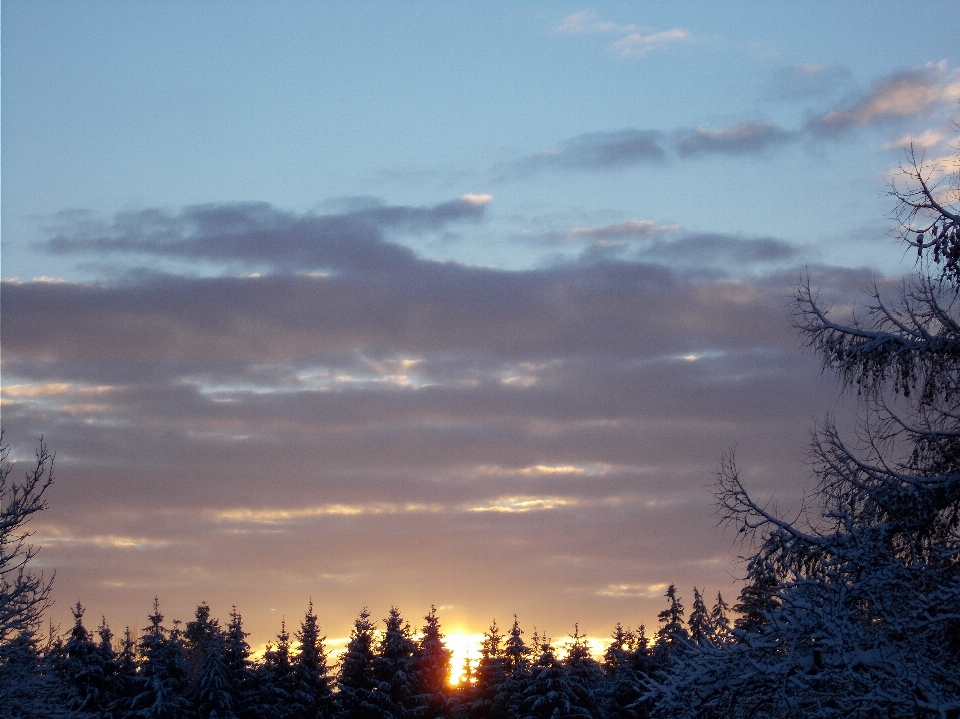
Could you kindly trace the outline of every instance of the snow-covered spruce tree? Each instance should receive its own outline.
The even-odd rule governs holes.
[[[710,612],[710,620],[714,631],[718,638],[722,639],[730,632],[730,622],[728,616],[728,612],[730,608],[723,598],[721,592],[718,591],[716,601]]]
[[[719,474],[719,502],[727,518],[755,539],[748,565],[754,597],[747,597],[754,616],[738,625],[723,644],[699,646],[682,657],[652,691],[659,716],[790,717],[960,717],[960,294],[960,190],[956,175],[936,181],[936,171],[922,166],[910,154],[904,184],[894,185],[903,240],[919,253],[916,276],[903,285],[896,301],[887,302],[875,291],[869,310],[846,321],[834,317],[805,283],[798,292],[799,328],[823,358],[825,370],[836,373],[847,388],[855,389],[862,409],[856,446],[851,446],[829,421],[818,431],[813,447],[818,486],[804,519],[787,522],[750,498],[742,486],[732,457],[724,458]]]
[[[246,718],[248,705],[253,703],[254,677],[250,655],[250,647],[246,639],[248,635],[243,629],[242,618],[234,605],[231,611],[230,620],[224,635],[224,660],[230,675],[231,684],[234,690],[234,703],[240,716]]]
[[[531,656],[533,651],[523,640],[523,633],[516,615],[514,615],[514,622],[505,639],[502,656],[503,665],[503,681],[497,688],[494,704],[499,707],[504,707],[508,716],[514,717],[519,715],[519,707],[523,694],[530,679]]]
[[[194,620],[187,623],[183,634],[188,670],[190,678],[189,697],[193,710],[197,716],[204,718],[213,716],[223,719],[235,719],[236,692],[226,658],[226,647],[225,634],[216,618],[211,617],[209,606],[204,602],[197,607]]]
[[[424,709],[427,698],[418,692],[419,683],[416,671],[415,660],[416,645],[411,636],[410,626],[403,620],[397,607],[391,607],[387,617],[383,620],[385,625],[380,643],[373,661],[373,675],[376,682],[376,691],[373,695],[373,700],[385,719],[401,719],[406,716],[418,716]]]
[[[643,714],[639,709],[630,708],[644,693],[634,664],[637,650],[637,634],[618,623],[615,627],[609,644],[604,653],[602,666],[603,672],[602,690],[604,705],[604,716],[614,719],[638,719]]]
[[[298,641],[297,649],[293,663],[295,682],[292,705],[296,708],[292,716],[296,719],[324,719],[330,715],[330,705],[331,691],[326,649],[324,644],[326,637],[321,635],[317,617],[314,611],[311,599],[307,611],[299,629],[295,635]]]
[[[539,645],[539,656],[532,666],[530,679],[522,695],[517,716],[523,719],[591,719],[591,713],[583,704],[583,697],[578,686],[571,681],[561,661],[557,659],[554,649],[547,638],[541,638]]]
[[[186,696],[188,677],[184,647],[178,629],[168,630],[162,626],[163,616],[159,610],[159,601],[155,597],[152,614],[148,616],[150,626],[145,629],[137,647],[141,661],[135,680],[133,695],[127,716],[142,719],[178,719],[186,714],[189,708]]]
[[[690,638],[694,643],[699,644],[711,640],[715,632],[709,612],[698,589],[694,586],[694,597],[689,618],[687,624]]]
[[[137,681],[138,664],[137,659],[137,647],[131,630],[128,625],[125,629],[119,652],[116,656],[116,668],[112,684],[112,691],[115,698],[113,716],[118,717],[126,717],[134,699],[138,692]]]
[[[481,655],[474,676],[474,681],[468,702],[469,716],[475,719],[503,719],[509,716],[508,702],[509,698],[505,690],[508,679],[506,668],[507,661],[504,655],[503,637],[495,618],[484,637],[481,647]]]
[[[95,643],[90,632],[84,627],[82,619],[86,609],[78,602],[71,610],[74,618],[74,624],[57,657],[53,658],[53,667],[68,690],[64,697],[64,705],[69,709],[81,715],[86,714],[101,716],[112,708],[113,700],[110,689],[112,668],[109,664],[111,658],[107,652]]]
[[[285,626],[285,620],[281,620],[281,632],[276,637],[276,645],[268,644],[263,657],[256,670],[256,691],[254,702],[256,716],[266,719],[287,719],[290,715],[296,681],[291,652],[290,641],[291,637]]]
[[[450,697],[449,685],[451,652],[444,643],[435,607],[431,606],[429,614],[424,617],[425,623],[422,629],[422,636],[418,644],[415,656],[415,665],[418,684],[418,694],[426,698],[426,710],[422,715],[431,719],[443,716],[447,708]]]
[[[225,643],[224,636],[218,633],[210,637],[209,641],[205,642],[205,649],[193,678],[190,690],[191,703],[196,716],[202,719],[236,719],[235,704],[236,693],[229,668],[225,659]]]
[[[586,709],[591,716],[598,717],[602,711],[605,703],[602,697],[603,672],[600,663],[593,658],[586,636],[579,633],[579,626],[575,624],[575,633],[569,637],[572,639],[562,663],[565,670],[568,682],[577,699],[578,706]]]
[[[121,666],[120,660],[113,646],[113,634],[108,625],[104,615],[97,630],[98,642],[92,660],[98,667],[98,673],[105,679],[101,696],[101,705],[100,716],[106,719],[113,719],[120,716],[121,711],[120,702],[122,697],[120,676]]]
[[[657,638],[652,651],[652,663],[659,669],[665,668],[680,654],[686,651],[689,647],[689,634],[683,620],[685,611],[675,585],[670,583],[664,596],[668,599],[669,606],[658,614],[658,619],[661,625],[657,633]]]
[[[365,606],[355,621],[350,640],[341,659],[337,682],[338,691],[335,696],[335,704],[338,711],[338,716],[344,719],[364,719],[378,716],[377,708],[373,702],[373,696],[376,686],[373,671],[375,627]]]

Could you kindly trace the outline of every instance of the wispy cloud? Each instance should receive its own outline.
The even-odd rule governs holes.
[[[643,57],[653,51],[665,48],[671,45],[686,41],[690,38],[690,33],[684,29],[675,28],[670,30],[645,34],[640,32],[634,32],[615,42],[611,45],[611,49],[620,57]]]
[[[827,135],[837,135],[854,128],[883,124],[891,121],[924,116],[940,103],[956,103],[960,98],[960,70],[947,72],[945,62],[940,64],[911,69],[896,73],[879,81],[871,91],[862,95],[834,110],[818,116],[808,123],[808,128],[816,134]]]
[[[566,17],[554,30],[554,34],[618,34],[623,36],[610,45],[610,50],[619,57],[643,57],[653,51],[689,40],[691,36],[687,29],[675,28],[661,31],[643,28],[635,24],[620,24],[599,19],[594,11],[588,9],[574,13]]]
[[[588,9],[569,14],[553,31],[558,34],[568,33],[575,34],[633,32],[638,30],[637,26],[631,24],[623,25],[608,21],[600,21],[593,10]]]

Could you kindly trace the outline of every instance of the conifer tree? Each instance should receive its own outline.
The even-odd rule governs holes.
[[[190,694],[196,715],[201,719],[236,719],[237,715],[234,710],[236,691],[229,668],[225,660],[225,645],[224,636],[219,632],[204,639],[202,643],[204,650],[200,663],[196,670]]]
[[[113,647],[113,635],[103,615],[97,630],[97,635],[99,639],[92,660],[98,668],[98,674],[103,678],[102,691],[99,710],[102,717],[109,719],[120,716],[120,700],[122,696],[122,687],[120,681],[120,661]]]
[[[471,717],[499,719],[508,715],[508,708],[504,700],[503,687],[507,680],[506,661],[504,654],[503,637],[495,619],[485,634],[481,647],[481,656],[477,666],[469,710]]]
[[[284,619],[281,623],[281,629],[276,638],[276,644],[268,644],[256,674],[257,694],[256,703],[258,714],[266,719],[288,719],[291,714],[296,684],[296,675],[292,660],[290,642],[291,637],[286,628]]]
[[[377,716],[377,707],[373,699],[377,684],[373,673],[375,626],[371,620],[369,610],[365,606],[355,621],[350,640],[342,657],[337,682],[338,691],[335,698],[340,717],[344,719],[364,719]]]
[[[199,665],[203,663],[210,647],[222,638],[222,631],[218,619],[210,617],[210,608],[205,601],[196,608],[194,620],[187,622],[183,635],[185,649],[191,675],[195,675],[199,670]]]
[[[739,601],[732,609],[739,614],[734,623],[735,628],[744,632],[758,632],[768,623],[772,614],[781,605],[777,593],[780,583],[774,568],[764,558],[755,557],[747,567],[747,580],[740,592]]]
[[[669,600],[669,606],[658,614],[658,619],[661,625],[657,633],[657,639],[653,651],[654,658],[660,669],[665,666],[679,653],[685,651],[689,638],[689,634],[684,624],[683,618],[685,611],[680,601],[674,584],[670,584],[664,596]]]
[[[539,656],[531,668],[531,676],[521,698],[519,716],[523,719],[567,719],[580,718],[589,719],[591,715],[588,709],[581,705],[582,697],[578,697],[576,689],[571,684],[561,662],[556,658],[555,651],[547,638],[541,638],[539,648]]]
[[[331,691],[326,650],[324,644],[326,637],[320,635],[317,617],[314,613],[311,599],[306,614],[299,630],[295,636],[299,640],[293,664],[295,684],[292,703],[293,710],[291,716],[297,719],[321,719],[328,716]]]
[[[4,719],[34,719],[38,717],[69,717],[69,712],[62,707],[64,688],[56,675],[48,671],[48,665],[39,646],[38,635],[29,627],[20,630],[5,644],[3,660],[0,664],[0,716]]]
[[[633,650],[631,654],[631,665],[635,672],[638,676],[648,674],[651,670],[651,651],[650,642],[646,634],[645,626],[641,623],[634,634]]]
[[[711,640],[715,633],[709,612],[703,600],[703,598],[698,588],[694,587],[694,598],[691,608],[691,612],[687,622],[689,636],[692,642],[699,644]]]
[[[711,622],[718,637],[721,639],[730,632],[730,622],[728,616],[729,606],[724,600],[721,593],[718,590],[716,601],[710,612]]]
[[[56,668],[62,680],[69,689],[69,698],[64,702],[70,710],[76,712],[101,714],[109,708],[109,702],[107,686],[108,677],[104,675],[104,667],[98,660],[97,646],[90,633],[83,625],[82,619],[85,609],[78,601],[71,609],[74,620],[74,625],[56,660]]]
[[[435,607],[431,605],[430,612],[424,617],[425,623],[422,629],[422,636],[417,647],[415,664],[418,681],[418,694],[426,698],[426,711],[424,715],[432,718],[442,716],[448,703],[449,695],[450,661],[452,653],[444,644]]]
[[[176,623],[174,629],[169,631],[162,626],[163,617],[159,609],[159,601],[155,597],[152,614],[148,616],[149,626],[144,632],[139,642],[138,649],[141,661],[134,685],[134,691],[129,716],[145,719],[178,719],[190,710],[185,696],[187,687],[187,668],[184,648]]]
[[[255,711],[256,701],[256,693],[255,676],[250,659],[250,647],[246,639],[248,635],[243,629],[242,618],[234,605],[231,611],[230,620],[224,635],[223,657],[230,679],[230,685],[233,691],[233,705],[237,714],[243,719],[257,719]]]
[[[575,633],[569,637],[573,639],[563,660],[563,665],[566,675],[567,681],[579,707],[585,708],[591,716],[599,714],[604,704],[600,694],[603,672],[601,666],[592,655],[586,636],[579,633],[579,625],[575,623]]]
[[[137,645],[129,625],[125,630],[119,653],[116,658],[116,669],[114,682],[115,712],[118,717],[126,717],[132,706],[134,699],[138,692],[137,679],[138,664],[137,657]]]
[[[399,719],[408,714],[412,715],[419,712],[425,704],[425,698],[417,692],[419,682],[416,672],[415,659],[416,645],[412,639],[409,624],[405,623],[396,607],[391,607],[387,617],[383,620],[385,625],[380,643],[373,661],[373,675],[376,682],[376,691],[372,698],[384,717]]]
[[[634,666],[634,656],[637,651],[637,638],[634,632],[617,623],[611,636],[611,642],[604,652],[602,693],[603,697],[603,710],[600,715],[614,719],[637,719],[640,715],[640,711],[632,707],[644,693]]]

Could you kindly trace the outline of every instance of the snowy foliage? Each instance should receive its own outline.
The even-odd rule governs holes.
[[[856,448],[829,422],[819,430],[813,448],[818,488],[803,521],[786,521],[752,500],[744,488],[732,457],[725,458],[719,473],[719,502],[727,518],[755,543],[748,559],[748,581],[737,609],[742,615],[722,641],[695,645],[657,678],[652,694],[659,716],[960,717],[960,303],[958,187],[932,187],[928,171],[914,163],[906,171],[908,189],[893,188],[899,199],[903,236],[920,254],[917,279],[901,288],[898,303],[885,303],[877,292],[867,313],[843,322],[819,305],[808,284],[799,289],[800,329],[824,359],[824,366],[857,392],[862,410]]]

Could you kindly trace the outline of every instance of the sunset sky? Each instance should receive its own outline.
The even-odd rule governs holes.
[[[813,486],[805,453],[814,424],[830,414],[849,424],[850,405],[792,328],[792,288],[806,275],[826,302],[847,307],[876,281],[885,287],[914,265],[894,239],[889,184],[910,143],[929,161],[954,155],[960,96],[960,4],[953,2],[694,3],[442,2],[4,2],[2,6],[2,421],[14,459],[29,458],[41,433],[57,454],[57,481],[34,527],[39,569],[55,573],[53,621],[69,624],[69,604],[83,601],[92,627],[104,614],[114,630],[144,626],[155,595],[168,618],[189,619],[202,600],[223,620],[236,603],[256,646],[301,620],[311,597],[328,638],[343,638],[363,605],[380,618],[395,604],[415,627],[434,603],[446,632],[480,633],[494,618],[561,639],[575,628],[603,640],[617,621],[654,631],[666,584],[675,582],[688,607],[693,587],[734,600],[742,572],[732,531],[717,526],[711,486],[719,457],[734,446],[748,488],[788,510]]]

